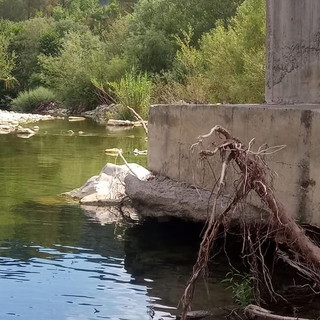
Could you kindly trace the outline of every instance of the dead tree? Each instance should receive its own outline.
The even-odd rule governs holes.
[[[192,148],[200,147],[200,155],[202,159],[208,160],[212,157],[220,155],[222,164],[221,168],[220,179],[215,183],[215,187],[211,214],[208,218],[199,251],[197,260],[193,268],[192,276],[188,282],[181,300],[182,308],[182,320],[186,319],[186,314],[190,308],[194,292],[196,280],[206,273],[208,263],[212,253],[212,249],[220,227],[228,228],[231,214],[239,212],[241,205],[251,192],[255,192],[268,210],[269,215],[266,222],[267,230],[262,234],[257,232],[255,238],[251,233],[250,228],[245,228],[244,245],[249,252],[246,256],[255,279],[255,300],[259,303],[261,298],[259,288],[263,284],[273,298],[278,297],[273,287],[270,272],[266,266],[261,248],[262,243],[268,240],[273,240],[276,245],[276,255],[295,269],[309,281],[313,290],[320,290],[320,248],[309,239],[302,228],[297,224],[292,216],[275,196],[270,177],[271,171],[263,159],[264,156],[281,150],[284,146],[265,148],[260,147],[256,153],[251,150],[253,139],[247,148],[239,139],[232,137],[230,133],[218,124],[207,134],[199,137],[197,142]],[[233,198],[224,210],[218,214],[217,207],[218,200],[222,195],[227,170],[231,164],[235,164],[240,174]],[[212,150],[202,150],[202,142],[206,139],[212,139]],[[223,138],[217,146],[214,139],[215,134]]]

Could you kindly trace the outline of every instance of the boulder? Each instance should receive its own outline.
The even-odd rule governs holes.
[[[8,134],[14,131],[15,131],[15,126],[7,124],[4,124],[0,125],[0,134]]]
[[[119,204],[125,195],[124,179],[129,175],[133,175],[140,180],[145,180],[152,175],[150,171],[139,165],[134,163],[130,163],[127,165],[117,165],[109,163],[101,170],[100,175],[92,177],[81,187],[64,194],[79,199],[81,203],[86,205],[107,206]]]
[[[195,188],[185,183],[172,180],[162,176],[156,176],[155,178],[142,181],[131,175],[126,177],[125,182],[126,193],[132,201],[133,205],[140,215],[146,217],[158,218],[159,219],[165,217],[174,217],[186,220],[198,222],[203,222],[207,219],[208,213],[208,203],[211,195],[211,191]]]
[[[98,106],[96,109],[84,112],[81,115],[85,117],[90,118],[99,123],[100,124],[106,124],[110,116],[114,116],[116,115],[116,111],[119,105],[113,104],[108,105],[105,104]],[[107,115],[108,113],[108,117]]]
[[[36,132],[29,128],[25,128],[20,126],[18,126],[17,131],[16,130],[17,134],[22,135],[24,134],[29,135],[34,135]]]
[[[205,222],[210,214],[212,214],[212,204],[215,194],[208,190],[201,189],[183,182],[175,181],[160,175],[156,176],[144,181],[139,180],[134,176],[128,175],[125,180],[125,189],[126,193],[131,200],[133,206],[142,217],[156,218],[159,220],[170,217],[174,217],[189,221],[201,222]],[[230,217],[230,224],[238,226],[241,219],[245,219],[248,224],[263,223],[268,219],[269,213],[261,208],[248,203],[243,203],[240,211],[234,210]],[[216,214],[220,214],[228,206],[232,200],[231,195],[226,194],[219,197],[216,208]]]

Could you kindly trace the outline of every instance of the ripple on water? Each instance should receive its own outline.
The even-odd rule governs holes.
[[[39,246],[30,246],[29,249],[39,253],[46,253],[48,258],[33,257],[25,261],[8,257],[0,259],[0,280],[1,284],[0,299],[4,304],[0,311],[0,318],[7,316],[20,316],[24,319],[122,319],[128,320],[141,319],[150,319],[150,312],[170,320],[171,316],[168,311],[170,307],[162,306],[158,298],[148,298],[147,286],[132,283],[133,277],[125,270],[123,260],[115,257],[103,257],[86,249],[75,247],[63,247],[59,245],[54,248],[47,248]],[[67,250],[74,250],[74,253],[64,252]],[[149,285],[152,280],[148,279]],[[6,246],[5,250],[10,249]]]

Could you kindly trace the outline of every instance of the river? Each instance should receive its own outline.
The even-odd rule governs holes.
[[[38,122],[39,133],[28,139],[19,138],[14,134],[0,136],[0,319],[78,320],[87,319],[174,319],[178,302],[192,268],[198,246],[200,226],[179,222],[168,223],[146,222],[131,226],[118,223],[102,225],[86,214],[77,204],[65,202],[58,194],[80,186],[90,177],[97,174],[107,162],[122,164],[120,160],[103,154],[106,148],[121,147],[128,161],[146,165],[146,156],[133,156],[133,149],[145,150],[146,144],[143,128],[135,128],[128,130],[112,130],[89,121],[71,122],[64,120]],[[213,277],[209,276],[207,288],[200,282],[195,297],[194,309],[205,309],[224,306],[232,304],[231,297],[221,282],[227,270],[218,263]],[[74,134],[69,134],[67,130],[73,130]]]

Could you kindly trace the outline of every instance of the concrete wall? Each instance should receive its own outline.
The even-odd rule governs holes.
[[[320,103],[320,0],[267,0],[267,62],[266,85],[266,102],[279,104],[286,103]]]
[[[149,121],[149,144],[148,157],[149,169],[174,179],[187,182],[208,189],[212,188],[212,174],[207,164],[199,162],[198,154],[190,151],[191,146],[198,136],[209,132],[212,127],[218,124],[223,126],[247,145],[252,138],[256,138],[255,149],[266,142],[270,146],[286,144],[287,148],[280,152],[268,157],[269,166],[279,174],[274,183],[279,198],[294,216],[310,223],[320,225],[320,109],[310,105],[296,106],[236,105],[170,105],[158,105],[151,107]],[[230,184],[226,190],[231,190]]]

